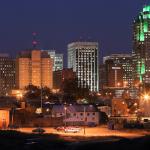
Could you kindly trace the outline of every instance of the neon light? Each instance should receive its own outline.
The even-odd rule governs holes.
[[[142,61],[141,68],[141,75],[145,74],[145,65],[144,61]]]
[[[150,6],[146,6],[143,8],[143,12],[145,12],[150,11]]]
[[[148,32],[148,22],[146,20],[144,23],[144,32]]]
[[[142,31],[140,34],[140,41],[144,41],[145,40],[144,33]]]
[[[143,59],[140,61],[142,62],[138,61],[137,68],[137,73],[139,74],[139,78],[142,83],[143,78],[143,74],[145,74],[145,63]]]

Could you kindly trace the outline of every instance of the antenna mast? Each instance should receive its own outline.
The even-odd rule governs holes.
[[[35,32],[32,33],[33,38],[32,43],[33,49],[36,49],[37,47],[38,42],[37,41],[37,33]]]

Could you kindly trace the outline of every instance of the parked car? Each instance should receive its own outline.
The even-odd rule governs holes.
[[[66,127],[64,131],[66,133],[75,133],[80,132],[81,128],[77,127]]]
[[[32,130],[33,133],[42,134],[46,131],[42,128],[38,127],[38,128]]]
[[[66,130],[65,129],[65,127],[61,126],[63,127],[57,127],[55,128],[58,132]]]
[[[66,126],[68,127],[61,126],[63,127],[58,127],[55,129],[59,132],[71,133],[75,133],[80,132],[81,128],[76,126]]]

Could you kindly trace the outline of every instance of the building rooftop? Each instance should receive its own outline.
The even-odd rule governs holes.
[[[83,112],[84,112],[84,110],[87,112],[97,112],[98,111],[96,107],[93,105],[81,105],[75,104],[77,105],[71,105],[67,106],[63,105],[53,105],[52,112],[59,113],[65,113],[65,108],[66,106],[66,110],[68,113]]]

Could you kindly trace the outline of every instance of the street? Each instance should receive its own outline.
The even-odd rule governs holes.
[[[93,137],[91,136],[96,137],[104,137],[117,136],[127,138],[133,138],[140,137],[146,135],[150,135],[150,132],[142,129],[131,129],[115,130],[111,130],[107,129],[107,126],[101,126],[97,127],[86,127],[85,130],[85,135],[84,132],[83,127],[80,132],[76,133],[69,133],[59,132],[53,128],[49,127],[51,128],[45,128],[43,129],[47,132],[44,133],[51,134],[49,133],[54,134],[58,134],[64,136],[80,136]],[[23,132],[28,133],[32,133],[32,130],[35,128],[20,128],[17,130]]]

